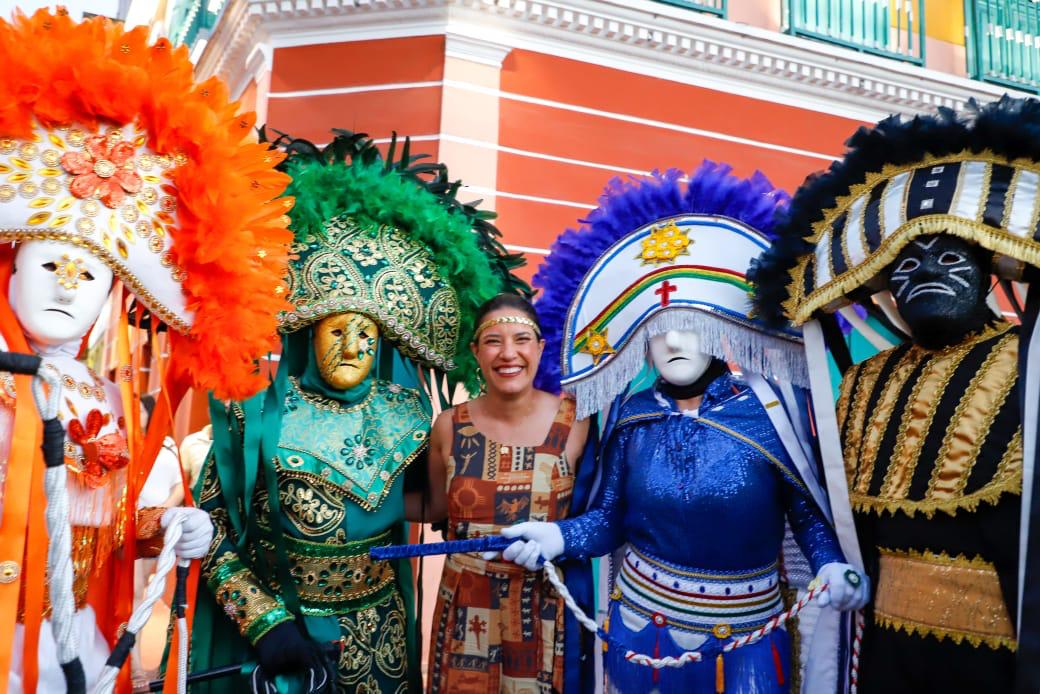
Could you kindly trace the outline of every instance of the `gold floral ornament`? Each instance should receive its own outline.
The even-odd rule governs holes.
[[[134,195],[141,190],[143,183],[135,169],[134,148],[131,144],[110,135],[94,135],[85,139],[83,152],[67,152],[60,158],[63,167],[73,178],[69,191],[78,198],[85,199],[96,197],[109,208],[116,209],[129,194]]]
[[[644,264],[665,263],[673,262],[678,256],[688,254],[688,247],[692,242],[689,238],[687,232],[679,227],[673,220],[659,226],[651,231],[650,235],[641,241],[642,249],[640,256]]]
[[[601,332],[591,331],[585,340],[585,345],[578,351],[592,355],[593,365],[598,365],[601,359],[608,355],[615,354],[615,350],[610,344],[608,338],[608,332],[606,329]]]
[[[56,265],[54,272],[57,283],[67,290],[74,290],[78,288],[81,275],[87,270],[84,262],[80,257],[72,258],[67,254],[63,254],[61,262]]]

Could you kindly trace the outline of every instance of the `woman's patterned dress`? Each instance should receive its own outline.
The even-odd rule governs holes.
[[[476,554],[458,554],[447,557],[435,611],[435,637],[429,668],[429,692],[507,693],[563,691],[563,650],[565,605],[540,572],[529,572],[513,563],[483,560]],[[573,400],[563,399],[544,443],[537,446],[510,446],[491,441],[474,427],[467,403],[454,408],[452,454],[448,461],[448,539],[461,539],[497,534],[502,528],[528,520],[553,521],[565,518],[569,509],[574,472],[564,452],[576,409]]]

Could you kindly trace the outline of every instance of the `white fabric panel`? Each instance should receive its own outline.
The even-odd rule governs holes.
[[[911,172],[903,172],[893,177],[887,185],[881,199],[881,219],[882,223],[881,238],[885,239],[889,236],[905,222],[906,216],[904,201],[906,189],[909,184]]]
[[[1020,169],[1016,171],[1014,194],[1011,204],[1011,213],[1008,219],[1008,231],[1016,236],[1028,238],[1032,236],[1034,228],[1037,206],[1040,202],[1038,186],[1040,182],[1040,175],[1034,172]]]
[[[869,192],[859,197],[849,208],[845,234],[845,241],[849,267],[853,267],[863,262],[866,256],[866,250],[864,246],[863,229],[865,208],[869,198]]]
[[[983,196],[983,185],[987,180],[989,168],[989,164],[985,162],[973,161],[963,163],[956,196],[951,207],[952,215],[977,221],[980,215]]]

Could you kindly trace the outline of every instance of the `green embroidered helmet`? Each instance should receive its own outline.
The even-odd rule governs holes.
[[[528,286],[511,273],[524,262],[522,256],[509,254],[498,240],[500,233],[490,222],[494,214],[457,201],[458,182],[451,183],[444,164],[416,163],[425,156],[409,154],[409,142],[405,140],[399,160],[395,158],[396,136],[384,158],[368,136],[335,129],[336,138],[324,149],[283,135],[274,143],[285,147],[289,155],[283,166],[293,179],[285,194],[297,199],[290,213],[295,240],[288,284],[294,310],[281,315],[280,330],[291,333],[330,315],[347,311],[363,313],[378,323],[384,337],[409,359],[448,374],[450,382],[476,389],[476,366],[468,347],[478,308],[501,291],[531,294]]]

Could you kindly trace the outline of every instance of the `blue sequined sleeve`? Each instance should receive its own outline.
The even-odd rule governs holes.
[[[582,560],[607,554],[625,542],[623,518],[625,510],[623,501],[625,456],[630,428],[624,428],[610,439],[603,454],[604,468],[600,487],[592,504],[587,512],[579,516],[558,522],[564,539],[564,557]]]
[[[841,550],[834,531],[813,500],[789,484],[783,485],[787,512],[787,518],[796,541],[813,568],[814,573],[818,573],[822,566],[829,563],[846,561]]]

